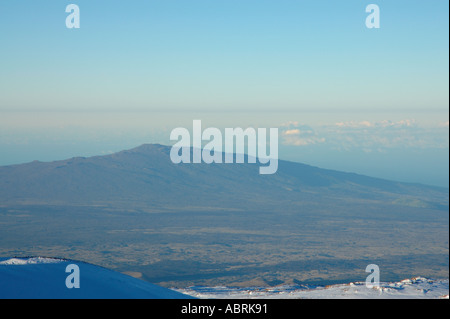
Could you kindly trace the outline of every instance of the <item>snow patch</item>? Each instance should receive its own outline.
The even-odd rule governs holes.
[[[0,261],[0,265],[25,265],[38,264],[59,263],[65,261],[61,259],[50,258],[40,257],[33,257],[31,258],[11,258],[6,260]]]
[[[449,298],[449,279],[433,280],[421,277],[416,277],[411,279],[406,279],[399,282],[385,283],[380,283],[380,287],[367,288],[363,282],[325,286],[282,286],[266,288],[264,287],[242,288],[212,287],[191,287],[184,289],[174,289],[180,292],[191,296],[203,299],[432,299]]]

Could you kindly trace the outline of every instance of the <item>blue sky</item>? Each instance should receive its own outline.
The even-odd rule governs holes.
[[[377,30],[365,28],[367,1],[308,1],[226,0],[131,1],[74,1],[81,9],[81,29],[68,31],[65,26],[65,7],[70,1],[20,1],[3,0],[0,5],[0,39],[2,46],[0,57],[2,62],[0,109],[75,110],[231,110],[359,109],[416,109],[429,108],[447,110],[448,104],[448,1],[378,1],[381,11],[381,28]]]
[[[37,159],[46,160],[118,150],[144,142],[167,142],[170,130],[199,118],[212,126],[276,126],[285,131],[300,130],[284,141],[280,156],[332,168],[406,180],[448,185],[448,120],[449,82],[448,1],[372,1],[228,0],[70,1],[41,1],[1,0],[0,6],[0,165]],[[81,12],[81,28],[69,30],[65,25],[65,6],[71,3],[78,4]],[[365,6],[377,3],[381,11],[381,29],[367,29]],[[393,163],[409,163],[400,176]],[[395,125],[406,121],[412,125],[401,127]],[[428,167],[423,173],[416,172],[419,167]],[[304,137],[313,131],[317,138]]]

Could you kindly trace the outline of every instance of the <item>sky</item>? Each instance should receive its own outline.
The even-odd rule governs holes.
[[[0,5],[0,166],[35,160],[54,160],[74,156],[100,155],[147,143],[169,143],[170,130],[179,126],[190,127],[193,119],[202,119],[207,126],[224,127],[250,126],[261,127],[280,127],[280,157],[323,167],[356,172],[379,177],[444,186],[448,187],[449,33],[449,1],[323,0],[173,0],[121,1],[1,0]],[[364,23],[368,14],[364,9],[373,2],[380,7],[380,29],[368,29]],[[66,6],[73,3],[80,7],[80,29],[66,28]]]

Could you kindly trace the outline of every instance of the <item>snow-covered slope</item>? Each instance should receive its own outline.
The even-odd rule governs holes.
[[[449,280],[432,280],[419,277],[392,283],[380,283],[380,288],[367,288],[364,283],[354,283],[321,287],[282,286],[271,288],[237,288],[215,287],[192,287],[185,289],[178,289],[178,291],[198,298],[207,299],[381,299],[427,299],[448,298],[449,294]]]
[[[182,299],[191,297],[172,290],[148,283],[143,281],[120,273],[87,263],[70,260],[36,257],[32,258],[0,258],[0,299],[33,299],[37,298],[50,299],[65,299],[69,298],[94,299],[126,299],[130,298],[139,299]],[[70,267],[66,273],[66,267],[73,264],[77,265],[79,270],[79,288],[67,288],[66,283],[67,277],[76,274]]]
[[[283,286],[267,288],[194,287],[172,290],[148,283],[120,273],[87,263],[71,260],[37,257],[31,258],[0,258],[0,299],[40,298],[63,299],[70,298],[97,299],[101,298],[174,299],[200,298],[207,299],[327,299],[359,298],[370,299],[381,298],[388,299],[409,298],[448,298],[449,292],[449,279],[433,280],[419,277],[392,283],[381,283],[379,288],[367,288],[364,283],[354,283],[321,287],[323,286]],[[80,288],[67,288],[66,279],[74,273],[70,270],[66,273],[66,267],[70,265],[77,265],[79,269]]]

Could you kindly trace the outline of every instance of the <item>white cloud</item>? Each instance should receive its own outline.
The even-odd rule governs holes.
[[[360,121],[355,121],[339,122],[335,123],[335,126],[342,128],[391,128],[412,127],[416,125],[416,121],[415,120],[405,119],[406,120],[395,121],[385,120],[376,122],[366,121],[368,120]]]
[[[424,127],[419,125],[415,119],[404,119],[402,120],[389,120],[371,121],[367,120],[355,121],[347,121],[337,122],[332,125],[324,125],[313,128],[295,121],[286,122],[280,127],[281,131],[281,142],[283,145],[298,146],[303,146],[323,144],[324,146],[345,151],[358,149],[366,153],[375,152],[385,152],[390,149],[403,149],[407,148],[426,149],[444,149],[449,147],[449,138],[447,130],[449,126],[449,121],[443,122],[439,126],[431,127]]]
[[[305,125],[301,125],[296,121],[291,121],[282,125],[283,129],[281,130],[282,142],[284,145],[299,146],[304,146],[316,144],[325,142],[325,137],[319,137],[311,127]]]
[[[439,127],[423,127],[418,125],[415,119],[405,119],[394,121],[390,120],[374,121],[356,121],[338,122],[333,125],[325,127],[327,140],[333,147],[346,150],[358,148],[366,151],[375,151],[380,152],[387,149],[418,148],[424,149],[433,148],[448,148],[448,135],[442,133],[442,127],[448,126],[448,121]]]
[[[358,128],[367,127],[371,127],[374,125],[370,122],[368,121],[354,122],[356,121],[351,121],[349,122],[339,122],[335,124],[336,126],[344,128]]]
[[[287,130],[282,133],[287,136],[288,135],[298,135],[302,132],[298,129],[293,129],[291,130]]]

